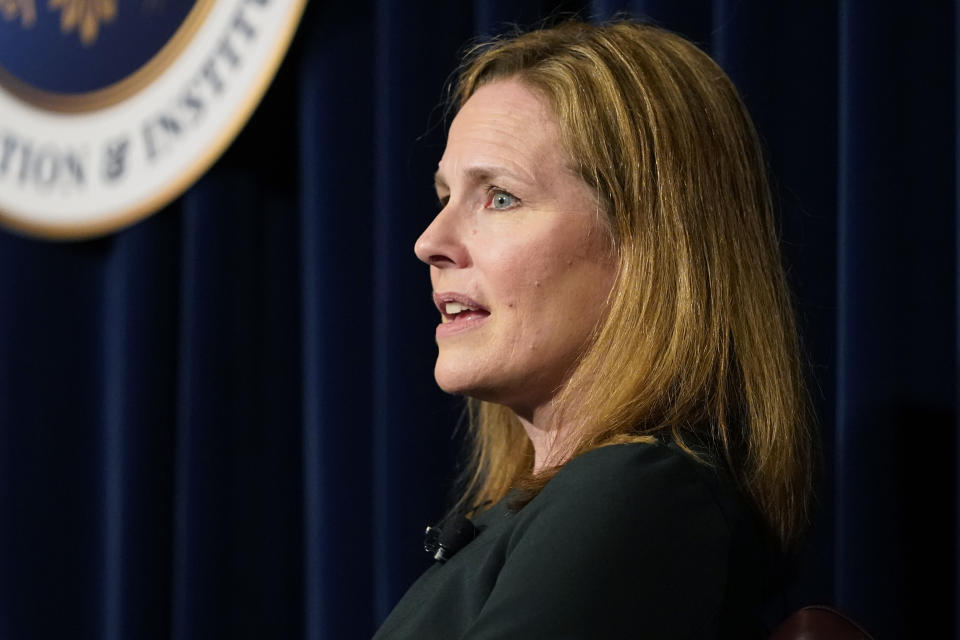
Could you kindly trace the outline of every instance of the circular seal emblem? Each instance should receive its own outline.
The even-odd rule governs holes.
[[[0,0],[0,223],[23,232],[51,238],[80,238],[108,233],[151,214],[181,194],[219,157],[248,119],[272,79],[299,22],[306,0],[87,0]]]

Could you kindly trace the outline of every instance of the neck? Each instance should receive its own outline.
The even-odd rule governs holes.
[[[534,449],[534,463],[533,472],[538,473],[547,468],[564,463],[566,455],[563,450],[563,431],[555,404],[551,401],[528,412],[516,412],[519,419]]]

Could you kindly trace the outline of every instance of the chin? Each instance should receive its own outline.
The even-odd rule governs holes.
[[[434,378],[440,389],[449,394],[466,396],[480,400],[492,401],[496,402],[500,395],[496,391],[496,386],[493,381],[484,379],[475,368],[462,366],[461,362],[452,362],[441,357],[437,361],[434,371]]]
[[[519,406],[523,406],[522,398],[518,397],[516,391],[525,387],[500,376],[484,377],[475,369],[458,366],[446,366],[442,359],[438,359],[434,372],[435,380],[440,389],[449,394],[464,396],[476,400],[504,405],[514,410]]]
[[[444,363],[442,358],[438,358],[434,371],[435,380],[438,386],[445,392],[451,394],[470,395],[470,391],[473,387],[470,373],[459,367],[452,367]]]

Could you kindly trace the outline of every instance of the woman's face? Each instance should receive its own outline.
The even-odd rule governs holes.
[[[435,302],[443,317],[435,332],[439,353],[434,374],[441,389],[507,405],[528,420],[536,409],[549,401],[566,379],[601,315],[615,274],[615,264],[595,193],[577,174],[560,142],[557,121],[546,101],[518,80],[507,78],[483,86],[464,104],[450,127],[447,144],[436,174],[436,189],[443,208],[414,245],[418,258],[429,265]]]

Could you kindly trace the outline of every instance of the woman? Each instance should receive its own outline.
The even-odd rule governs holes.
[[[647,26],[623,22],[604,26],[570,23],[481,46],[468,57],[454,88],[455,115],[435,178],[442,209],[416,243],[416,255],[429,266],[438,311],[436,381],[445,391],[470,397],[473,453],[458,510],[474,518],[478,535],[445,562],[437,562],[414,584],[382,626],[375,638],[648,638],[757,637],[762,633],[759,614],[777,555],[795,545],[805,522],[810,491],[811,437],[796,334],[774,228],[771,202],[756,134],[732,83],[706,55],[678,36]]]

